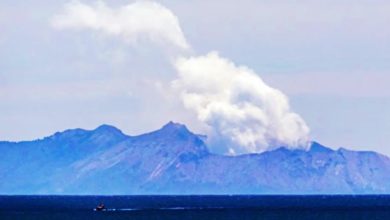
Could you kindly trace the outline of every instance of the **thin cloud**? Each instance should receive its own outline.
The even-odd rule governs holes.
[[[82,3],[78,1],[72,1],[64,6],[63,12],[55,16],[51,22],[52,26],[59,29],[77,29],[75,30],[89,29],[107,34],[107,35],[118,36],[130,44],[135,44],[144,38],[146,38],[156,43],[161,44],[167,43],[182,49],[188,49],[189,46],[179,25],[177,17],[169,10],[163,6],[155,2],[145,1],[140,1],[117,8],[108,7],[104,2],[98,1],[94,4],[90,5]]]

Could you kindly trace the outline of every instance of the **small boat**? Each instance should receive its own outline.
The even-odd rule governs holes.
[[[105,205],[102,203],[101,203],[93,210],[96,211],[102,211],[106,210]]]

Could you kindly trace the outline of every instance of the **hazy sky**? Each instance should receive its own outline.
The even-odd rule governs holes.
[[[213,50],[241,65],[247,66],[259,74],[266,83],[284,92],[289,98],[293,110],[302,116],[311,130],[311,138],[335,148],[342,146],[354,149],[374,150],[390,155],[390,147],[387,142],[390,132],[390,27],[390,1],[331,1],[248,1],[190,1],[168,0],[158,2],[171,10],[177,17],[184,35],[196,54],[205,54]],[[170,120],[182,122],[197,132],[202,127],[194,122],[192,113],[185,110],[175,94],[168,89],[176,74],[167,55],[175,52],[141,40],[136,46],[130,46],[125,42],[90,31],[67,31],[55,29],[51,24],[53,17],[62,12],[67,1],[29,0],[21,1],[1,0],[0,8],[0,140],[29,140],[49,135],[55,131],[78,127],[91,129],[103,123],[112,124],[129,134],[137,134],[158,128]],[[117,7],[133,1],[106,1],[108,6]],[[96,1],[79,1],[88,4]]]

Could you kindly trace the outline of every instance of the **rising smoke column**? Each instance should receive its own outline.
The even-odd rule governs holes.
[[[282,92],[269,86],[252,70],[244,66],[238,66],[227,59],[222,57],[216,52],[211,52],[205,55],[189,57],[178,54],[172,60],[178,76],[172,83],[174,89],[180,94],[180,98],[184,106],[189,110],[194,113],[199,121],[210,128],[208,133],[211,143],[218,143],[217,148],[224,148],[218,152],[234,154],[249,153],[256,153],[282,146],[290,148],[307,148],[309,129],[303,119],[297,114],[291,111],[288,99]],[[190,47],[185,38],[176,16],[167,8],[157,3],[149,1],[140,1],[117,8],[109,8],[102,0],[90,5],[75,1],[65,5],[63,13],[53,17],[52,24],[57,29],[88,29],[117,37],[133,45],[141,38],[145,38],[154,43],[176,47],[182,52],[188,51]]]
[[[305,148],[309,131],[303,119],[297,114],[290,110],[288,99],[282,92],[269,86],[255,73],[250,69],[244,66],[237,66],[230,61],[219,56],[217,52],[211,52],[204,56],[185,58],[179,58],[175,64],[178,74],[178,79],[174,81],[174,87],[179,90],[185,107],[195,112],[199,120],[212,127],[214,138],[222,139],[227,148],[228,152],[234,154],[260,152],[277,147],[284,146],[291,148]]]

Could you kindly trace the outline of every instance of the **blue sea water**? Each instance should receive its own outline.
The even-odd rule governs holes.
[[[17,219],[54,219],[58,220],[67,219],[80,219],[84,220],[101,219],[224,219],[313,219],[317,220],[322,219],[390,219],[390,195],[366,195],[356,196],[348,195],[326,196],[317,195],[303,196],[261,196],[243,195],[241,196],[0,196],[0,220]],[[107,210],[98,212],[93,210],[100,203],[104,203]]]

